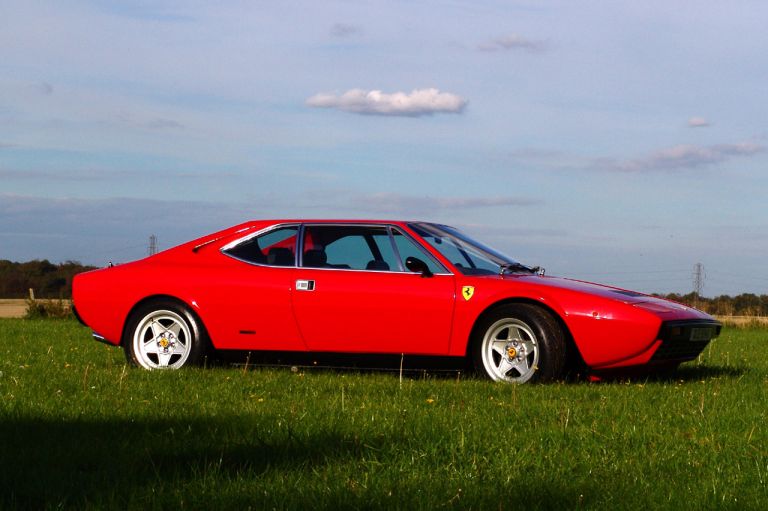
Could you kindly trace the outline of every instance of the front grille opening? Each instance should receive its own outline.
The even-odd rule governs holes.
[[[722,326],[717,322],[713,321],[671,321],[662,325],[658,338],[662,340],[662,344],[653,355],[651,361],[687,361],[692,360],[699,356],[711,341],[719,335]],[[712,329],[711,340],[695,340],[694,329]]]
[[[699,356],[709,343],[709,341],[699,342],[681,341],[677,342],[671,341],[663,341],[661,345],[654,354],[652,358],[653,361],[663,361],[678,360],[685,361],[692,360]]]

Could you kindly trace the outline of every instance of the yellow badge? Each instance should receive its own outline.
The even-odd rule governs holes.
[[[462,291],[462,295],[466,301],[470,300],[472,297],[474,293],[475,288],[472,286],[463,286]]]

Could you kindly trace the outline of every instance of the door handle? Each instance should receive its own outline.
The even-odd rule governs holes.
[[[315,287],[315,280],[296,280],[296,291],[314,291]]]

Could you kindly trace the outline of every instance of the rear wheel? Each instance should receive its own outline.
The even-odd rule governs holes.
[[[560,377],[563,371],[566,345],[564,333],[556,320],[546,311],[537,306],[525,304],[509,304],[497,307],[480,320],[474,331],[472,342],[474,364],[476,371],[495,381],[518,383],[551,381]]]
[[[197,363],[202,359],[206,344],[204,331],[196,318],[187,307],[172,301],[157,301],[140,306],[130,317],[125,332],[123,344],[128,362],[146,369],[176,369]]]

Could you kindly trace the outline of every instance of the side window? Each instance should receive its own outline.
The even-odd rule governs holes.
[[[387,263],[388,268],[386,269],[393,271],[405,271],[405,267],[400,264],[389,234],[378,235],[373,238],[381,255],[381,260]]]
[[[302,267],[346,269],[380,271],[399,271],[399,265],[391,245],[386,227],[374,226],[319,226],[305,226],[304,251],[302,259]]]
[[[365,269],[367,262],[373,259],[371,251],[364,238],[360,235],[352,234],[340,238],[332,242],[326,246],[327,262],[331,267],[355,269]]]
[[[429,254],[418,246],[411,239],[394,228],[392,234],[403,264],[408,257],[415,257],[420,259],[425,262],[432,273],[447,273],[447,270]]]
[[[235,246],[225,250],[225,253],[242,260],[253,263],[272,266],[295,266],[295,251],[298,226],[286,226],[269,231],[263,234],[249,239]]]

